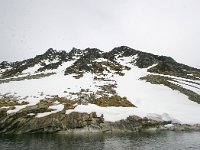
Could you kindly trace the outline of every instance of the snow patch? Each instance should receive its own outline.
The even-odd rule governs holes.
[[[15,106],[15,109],[11,110],[9,110],[8,109],[7,114],[15,113],[22,109],[26,107],[28,105],[18,105],[20,106]]]
[[[55,109],[55,110],[50,112],[38,113],[36,117],[39,118],[47,116],[51,114],[59,112],[63,110],[64,109],[64,105],[62,104],[57,104],[59,105],[55,105],[49,106],[49,109]]]
[[[172,124],[163,125],[167,128],[170,128],[174,126],[173,124]]]

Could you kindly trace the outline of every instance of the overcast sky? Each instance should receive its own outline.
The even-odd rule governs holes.
[[[125,45],[140,50],[157,54],[171,56],[181,63],[185,63],[192,66],[200,68],[200,0],[0,0],[0,61],[6,60],[11,61],[20,60],[34,56],[38,54],[44,53],[47,49],[51,47],[55,49],[68,51],[75,47],[83,49],[89,47],[95,47],[105,51],[111,50],[115,47]]]

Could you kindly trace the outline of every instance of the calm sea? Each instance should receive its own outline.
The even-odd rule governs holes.
[[[166,131],[164,132],[160,132],[129,134],[94,134],[86,135],[88,134],[82,135],[68,135],[46,134],[40,134],[18,135],[0,135],[0,150],[113,150],[127,150],[131,149],[136,150],[178,150],[191,150],[193,149],[200,150],[200,132],[178,132]]]

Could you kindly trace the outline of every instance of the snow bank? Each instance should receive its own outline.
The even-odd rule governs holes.
[[[106,121],[116,121],[122,119],[124,119],[130,115],[137,115],[142,117],[146,117],[157,120],[171,121],[175,123],[182,123],[193,124],[200,123],[200,116],[197,114],[200,114],[200,105],[192,101],[188,100],[188,97],[178,91],[169,88],[162,85],[157,85],[151,84],[139,79],[139,78],[144,76],[148,74],[147,69],[141,69],[137,67],[132,67],[131,71],[126,71],[125,76],[114,76],[114,77],[118,84],[116,91],[121,96],[126,96],[128,100],[132,102],[132,103],[138,107],[134,108],[114,107],[100,107],[93,104],[86,105],[86,106],[82,105],[78,106],[73,110],[69,110],[65,113],[69,113],[74,111],[83,112],[95,112],[99,115],[103,114]]]

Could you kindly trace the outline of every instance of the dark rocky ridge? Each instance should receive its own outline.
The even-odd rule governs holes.
[[[199,94],[192,91],[193,90],[186,89],[180,86],[170,82],[170,81],[179,82],[173,79],[174,78],[160,76],[158,75],[148,75],[139,79],[143,80],[147,80],[146,81],[151,83],[152,84],[161,84],[170,88],[174,90],[177,90],[186,95],[191,100],[198,103],[199,105],[200,103],[200,96]]]
[[[15,76],[22,73],[22,71],[39,63],[42,66],[38,69],[38,73],[46,70],[57,69],[64,62],[70,61],[75,59],[76,61],[73,66],[66,68],[65,74],[74,73],[77,68],[73,68],[76,66],[80,66],[78,69],[81,72],[87,71],[91,71],[91,67],[88,67],[88,64],[94,60],[100,58],[105,58],[115,65],[120,67],[119,71],[124,69],[116,61],[116,56],[121,57],[127,57],[137,55],[138,57],[134,65],[138,66],[140,68],[146,68],[154,64],[158,64],[154,67],[149,69],[148,71],[153,73],[157,73],[166,74],[190,78],[186,75],[189,73],[193,73],[196,75],[192,78],[197,80],[200,76],[200,70],[193,67],[190,67],[186,65],[178,63],[170,57],[156,55],[149,53],[139,51],[125,46],[121,46],[113,49],[109,52],[104,52],[98,49],[94,48],[89,48],[82,50],[74,48],[68,53],[65,51],[58,51],[51,49],[53,48],[48,49],[45,53],[41,55],[37,55],[36,57],[22,61],[19,61],[11,63],[4,61],[0,63],[0,69],[8,69],[1,73],[1,78],[5,78]],[[56,59],[57,59],[57,62],[50,62]],[[49,64],[47,64],[43,61],[49,61]],[[73,57],[77,57],[76,59]]]
[[[35,56],[34,58],[26,59],[28,60],[18,61],[10,63],[6,62],[5,64],[5,61],[0,64],[0,69],[7,69],[7,70],[3,72],[1,78],[6,78],[18,75],[19,74],[23,71],[29,68],[30,67],[32,67],[37,64],[40,64],[42,67],[38,69],[38,72],[43,71],[47,69],[56,69],[62,62],[70,60],[68,54],[64,51],[59,51],[59,52],[50,48],[44,54]],[[48,61],[50,62],[56,59],[57,59],[59,60],[57,61],[59,62],[55,63],[46,64],[44,61]]]

